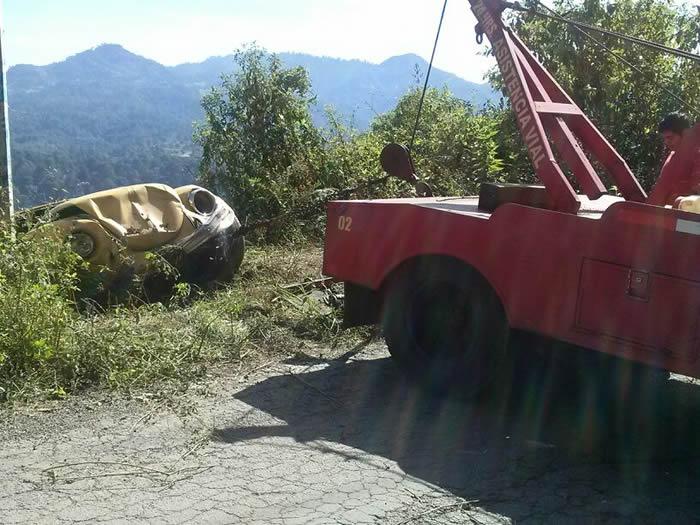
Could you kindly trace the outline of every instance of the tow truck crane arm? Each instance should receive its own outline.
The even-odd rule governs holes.
[[[636,178],[620,155],[582,111],[565,92],[525,45],[503,21],[501,14],[510,4],[497,0],[469,0],[472,10],[478,21],[477,30],[477,42],[485,33],[491,43],[503,80],[504,86],[515,112],[520,132],[537,176],[547,189],[551,209],[574,214],[579,210],[580,202],[575,189],[564,174],[553,154],[548,135],[582,192],[590,199],[596,199],[606,193],[606,189],[588,158],[586,152],[604,168],[626,200],[644,202],[647,196]]]

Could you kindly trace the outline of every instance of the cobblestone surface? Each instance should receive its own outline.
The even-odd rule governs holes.
[[[468,404],[454,400],[441,402],[404,383],[382,346],[377,344],[346,362],[304,362],[294,360],[274,366],[247,383],[219,384],[217,395],[196,397],[187,415],[177,414],[163,406],[112,405],[75,413],[61,407],[51,414],[16,415],[5,422],[14,430],[5,432],[0,458],[0,523],[154,523],[339,524],[586,523],[697,523],[700,516],[700,483],[695,465],[698,445],[694,421],[700,421],[700,387],[675,381],[666,389],[670,408],[661,416],[631,423],[601,419],[584,396],[555,392],[542,382],[518,385],[506,400]]]

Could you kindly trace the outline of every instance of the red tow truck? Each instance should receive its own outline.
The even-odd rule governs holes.
[[[483,185],[479,196],[334,201],[328,204],[323,273],[345,283],[345,325],[381,324],[391,355],[407,373],[439,389],[455,384],[467,393],[479,394],[509,360],[508,339],[512,329],[530,332],[637,363],[640,367],[700,377],[700,214],[647,203],[647,196],[627,164],[502,19],[506,4],[498,0],[469,0],[482,32],[488,36],[534,169],[543,186]],[[662,177],[679,179],[690,175],[700,143],[696,125]],[[622,196],[610,195],[593,165],[604,171]],[[563,160],[573,181],[566,177],[556,159]],[[400,159],[397,163],[410,166],[410,160]]]

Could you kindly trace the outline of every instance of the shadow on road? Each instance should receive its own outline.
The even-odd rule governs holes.
[[[397,462],[407,474],[441,487],[467,499],[478,499],[486,510],[522,519],[528,502],[578,495],[582,505],[594,505],[597,513],[591,520],[609,519],[606,504],[626,500],[635,517],[655,521],[670,518],[669,511],[680,512],[678,522],[684,522],[685,517],[700,515],[700,478],[695,464],[700,454],[700,388],[687,383],[668,381],[651,400],[642,396],[616,403],[593,389],[545,369],[534,369],[485,401],[475,403],[436,399],[407,383],[389,358],[345,363],[332,362],[324,369],[300,374],[271,377],[236,394],[235,398],[285,421],[284,425],[222,428],[214,432],[214,439],[230,443],[270,436],[289,436],[300,442],[321,440],[338,443]]]

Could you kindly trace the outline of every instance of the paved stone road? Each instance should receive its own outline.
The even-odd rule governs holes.
[[[606,410],[593,410],[590,396],[573,394],[566,384],[555,387],[542,376],[525,380],[501,400],[469,405],[458,401],[438,402],[403,382],[381,345],[374,345],[351,359],[328,362],[294,359],[267,369],[246,383],[219,381],[212,391],[190,396],[191,401],[175,411],[157,403],[115,402],[99,407],[92,401],[77,401],[48,414],[24,413],[5,417],[0,456],[0,523],[160,523],[343,524],[366,523],[408,524],[459,523],[697,523],[700,518],[700,481],[694,459],[699,447],[696,421],[700,421],[700,387],[672,380],[664,394],[666,407],[659,416],[629,423],[603,415]]]

